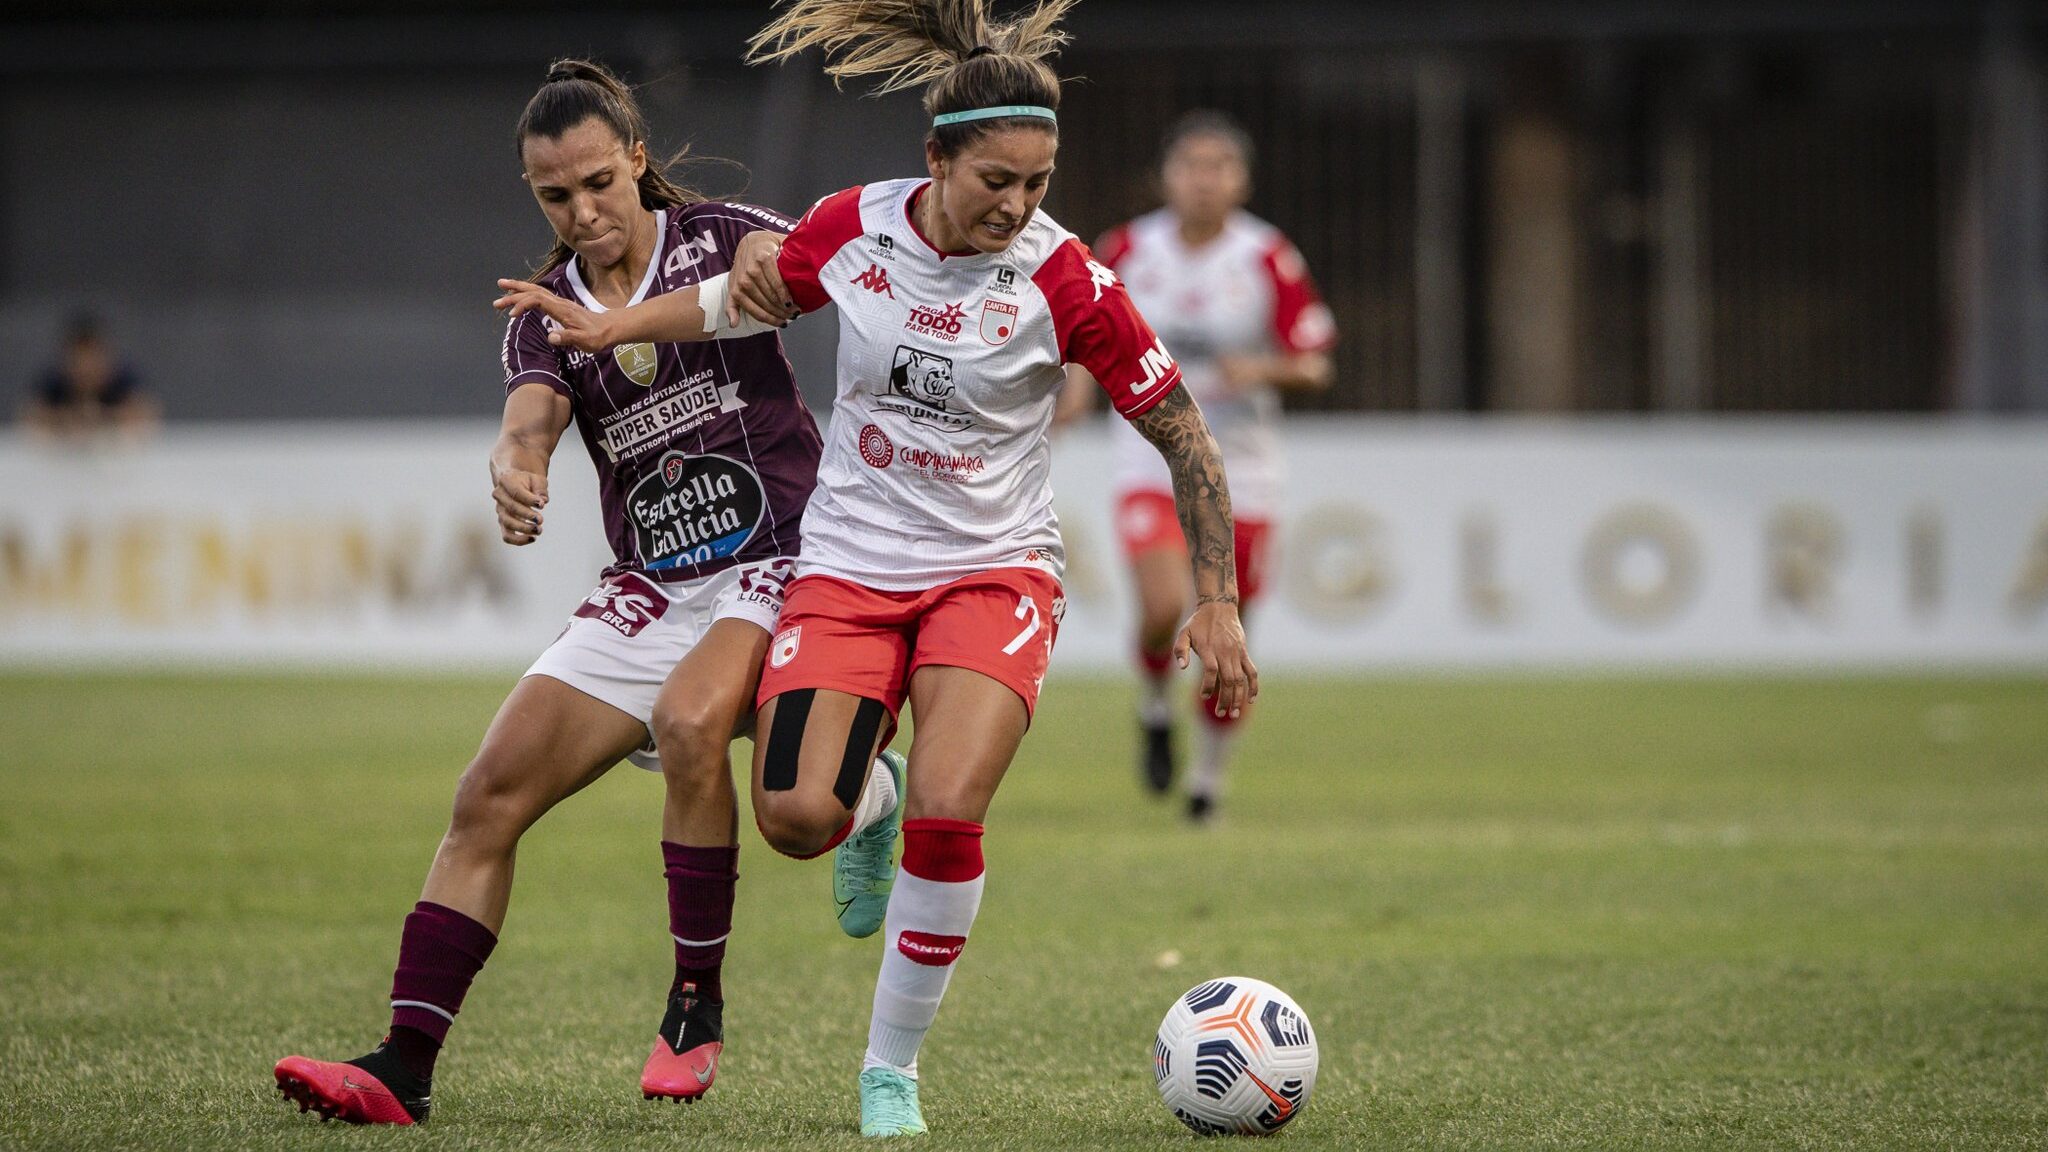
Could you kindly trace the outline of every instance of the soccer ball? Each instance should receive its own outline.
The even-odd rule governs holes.
[[[1155,1083],[1167,1107],[1190,1128],[1201,1134],[1272,1134],[1288,1123],[1308,1102],[1318,1067],[1318,1045],[1307,1017],[1289,996],[1261,980],[1232,976],[1201,983],[1175,1001],[1159,1027],[1154,1046]]]

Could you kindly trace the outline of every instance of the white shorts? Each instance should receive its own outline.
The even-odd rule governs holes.
[[[776,558],[737,566],[694,581],[661,584],[631,572],[608,578],[578,607],[565,629],[524,674],[550,676],[649,725],[656,699],[669,673],[719,619],[742,619],[772,634],[795,563],[792,558]],[[660,766],[651,731],[646,744],[628,757],[636,765],[658,773]]]

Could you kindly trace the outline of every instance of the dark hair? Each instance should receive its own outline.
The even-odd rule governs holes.
[[[1035,8],[1007,23],[996,23],[988,13],[988,0],[793,0],[784,12],[749,40],[749,63],[786,60],[811,47],[819,47],[829,59],[825,71],[838,83],[849,77],[881,75],[875,95],[924,84],[923,107],[928,116],[1006,105],[1029,105],[1058,109],[1061,82],[1045,61],[1070,39],[1058,23],[1077,0],[1039,0]],[[1056,123],[1040,116],[995,117],[929,129],[928,138],[949,158],[991,131],[1033,126],[1057,135]]]
[[[578,58],[563,58],[551,63],[543,83],[528,102],[517,124],[515,144],[523,159],[523,146],[530,137],[557,139],[587,119],[595,118],[611,130],[629,152],[635,143],[647,143],[648,133],[642,112],[629,87],[601,64]],[[638,181],[639,200],[645,210],[705,203],[707,197],[675,180],[671,172],[687,156],[687,148],[658,163],[651,155]],[[535,274],[541,276],[574,258],[574,250],[558,239]]]
[[[1254,156],[1254,146],[1251,136],[1237,121],[1225,113],[1211,109],[1197,109],[1185,113],[1173,122],[1161,139],[1161,164],[1176,148],[1191,137],[1216,137],[1228,143],[1238,152],[1247,170],[1252,167]]]
[[[78,310],[69,315],[65,321],[63,342],[65,347],[74,348],[101,340],[105,328],[97,313],[87,310]]]

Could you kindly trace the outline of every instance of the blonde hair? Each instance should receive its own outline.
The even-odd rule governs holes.
[[[782,13],[748,41],[748,62],[783,62],[814,46],[826,55],[825,72],[840,86],[849,78],[880,76],[871,91],[875,96],[924,84],[923,106],[928,116],[1008,105],[1027,105],[1058,109],[1061,81],[1045,61],[1070,40],[1058,24],[1078,0],[1038,0],[1033,8],[1002,23],[989,15],[989,0],[788,0]],[[1056,132],[1055,122],[1041,117],[999,117],[931,128],[929,136],[947,156],[992,130],[1025,126]]]

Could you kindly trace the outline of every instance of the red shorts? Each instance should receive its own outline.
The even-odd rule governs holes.
[[[1165,548],[1186,555],[1186,545],[1181,532],[1172,495],[1163,492],[1142,490],[1125,492],[1119,497],[1116,510],[1116,527],[1127,561],[1149,550]],[[1247,607],[1259,594],[1263,586],[1272,523],[1264,518],[1240,516],[1234,520],[1234,552],[1240,602]]]
[[[757,695],[759,705],[782,693],[808,688],[833,690],[880,701],[894,722],[906,697],[911,674],[926,664],[959,667],[982,673],[1012,689],[1033,713],[1065,604],[1059,582],[1036,568],[999,568],[967,576],[930,589],[908,592],[881,591],[825,575],[806,575],[789,584]]]

